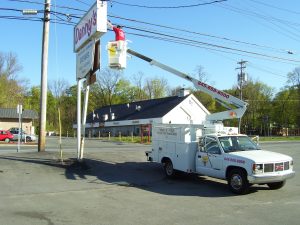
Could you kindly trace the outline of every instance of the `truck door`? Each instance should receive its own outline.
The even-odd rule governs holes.
[[[223,178],[224,174],[223,167],[223,159],[221,150],[219,145],[218,142],[215,137],[204,137],[202,141],[202,146],[200,146],[196,155],[196,169],[197,173],[210,176],[219,178]]]

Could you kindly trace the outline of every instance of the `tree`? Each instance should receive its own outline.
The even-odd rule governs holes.
[[[136,99],[134,100],[138,101],[141,100],[145,100],[147,97],[145,91],[143,89],[143,81],[144,73],[140,72],[139,72],[136,74],[132,75],[133,85],[135,85],[136,91]]]
[[[268,130],[267,129],[272,119],[271,116],[272,102],[272,98],[274,94],[274,88],[270,87],[263,83],[259,81],[253,81],[250,77],[248,81],[243,88],[243,96],[244,101],[248,102],[249,104],[246,112],[242,119],[242,124],[241,128],[245,128],[249,130],[260,130],[260,134],[266,135]]]
[[[297,110],[298,101],[297,100],[297,93],[295,90],[291,89],[288,87],[286,87],[276,94],[275,98],[273,100],[272,116],[274,123],[275,121],[276,126],[281,128],[284,127],[290,127],[290,125],[292,125],[296,124],[298,111]]]
[[[112,105],[113,103],[113,98],[115,91],[116,86],[121,77],[121,72],[119,71],[113,70],[106,68],[100,72],[99,76],[95,85],[95,91],[99,93],[97,93],[102,102],[101,106],[108,105]]]
[[[50,81],[49,88],[54,97],[56,98],[58,102],[58,106],[60,107],[60,99],[66,92],[66,91],[69,87],[69,85],[67,81],[63,79],[57,79],[59,80],[54,80]]]
[[[288,84],[290,84],[290,90],[295,91],[296,95],[296,99],[300,100],[300,67],[298,67],[294,69],[294,71],[288,74]],[[293,103],[297,106],[295,108],[297,113],[296,116],[296,121],[297,127],[300,127],[300,101],[295,102]]]
[[[144,88],[143,88],[145,92],[148,96],[149,99],[161,98],[165,96],[167,92],[168,87],[167,82],[165,79],[161,78],[156,78],[152,79],[147,79]]]
[[[22,66],[19,64],[18,59],[16,55],[12,53],[9,53],[5,54],[0,52],[0,85],[1,93],[2,93],[0,97],[0,107],[12,108],[16,107],[16,105],[23,102],[23,96],[26,90],[27,83],[26,80],[22,80],[18,79],[17,78],[18,73],[22,70]]]

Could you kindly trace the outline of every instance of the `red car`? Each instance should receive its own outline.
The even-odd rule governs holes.
[[[12,135],[9,131],[5,130],[0,130],[0,141],[4,141],[8,143],[9,142],[14,138],[13,133]]]

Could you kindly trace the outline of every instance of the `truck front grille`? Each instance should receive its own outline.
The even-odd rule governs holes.
[[[273,172],[274,170],[274,164],[264,164],[264,172]]]
[[[265,173],[270,172],[276,172],[280,171],[289,170],[289,163],[288,161],[286,162],[276,163],[272,163],[264,164],[264,171]]]

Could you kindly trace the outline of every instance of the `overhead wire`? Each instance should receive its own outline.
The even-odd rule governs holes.
[[[259,4],[272,8],[282,11],[285,11],[290,13],[297,14],[299,15],[300,13],[299,11],[296,11],[284,8],[273,6],[275,5],[268,4],[268,3],[255,0],[248,0],[253,2]]]
[[[259,44],[242,41],[237,40],[225,37],[218,36],[204,33],[192,31],[191,30],[181,29],[169,26],[162,25],[146,22],[134,19],[126,18],[118,16],[112,15],[110,13],[109,17],[116,18],[123,20],[139,23],[149,25],[158,27],[162,28],[166,28],[172,30],[183,32],[191,34],[194,34],[202,36],[209,37],[221,40],[232,42],[240,44],[244,44],[246,45],[258,47],[262,48],[269,49],[280,52],[282,52],[286,53],[288,51],[284,49],[280,49],[272,47],[265,45],[261,45]]]
[[[245,50],[229,47],[211,43],[193,40],[185,38],[181,38],[171,35],[161,33],[157,32],[154,32],[147,30],[140,29],[135,27],[125,26],[123,26],[129,29],[133,29],[139,31],[141,31],[153,34],[169,37],[173,38],[177,38],[182,40],[191,42],[208,46],[216,48],[220,48],[222,49],[240,52],[250,54],[264,57],[269,58],[281,60],[291,62],[300,63],[300,60],[297,60],[286,58],[274,56],[269,55],[261,53]]]
[[[225,46],[221,46],[209,43],[200,42],[193,40],[177,37],[170,35],[164,36],[166,37],[161,37],[161,35],[165,35],[158,32],[151,33],[152,35],[146,35],[134,33],[126,32],[129,34],[155,39],[172,42],[175,43],[188,45],[205,49],[211,51],[218,52],[222,52],[232,54],[245,56],[250,57],[246,54],[252,54],[256,52],[242,51],[238,53],[233,51],[239,50],[240,49],[229,48]],[[202,35],[223,40],[235,42],[241,44],[252,45],[258,47],[264,47],[272,49],[276,49],[271,47],[259,45],[253,43],[249,43],[235,40],[227,38],[190,31],[184,29],[180,29],[151,23],[140,21],[133,19],[124,18],[120,17],[117,17],[113,15],[108,15],[114,18],[124,19],[124,20],[141,23],[154,26],[158,26],[158,27],[171,29],[183,32],[192,33],[199,35]],[[73,18],[80,18],[80,16],[54,11],[50,12],[59,20],[52,20],[53,22],[55,21],[59,24],[70,25],[74,25],[77,23],[63,19],[58,15],[70,16]],[[70,9],[70,10],[86,12],[86,10],[82,10],[70,7],[61,6],[57,6],[57,8]],[[30,20],[41,21],[43,18],[31,18],[33,17],[28,18],[22,17],[22,20]],[[145,30],[131,27],[131,29],[135,29],[140,32],[148,32],[149,34],[149,29]],[[272,57],[274,61],[283,60],[287,60],[287,59],[280,57]],[[36,3],[31,1],[15,0],[7,0],[10,1],[18,1]],[[268,55],[262,54],[257,56],[265,57],[269,57]],[[21,17],[14,17],[14,19],[21,19]],[[293,62],[300,62],[300,61],[296,60],[291,60]],[[286,50],[279,49],[281,50],[279,51],[286,52]],[[130,29],[131,26],[126,27]],[[222,48],[220,49],[213,49],[215,48]],[[224,47],[223,51],[221,49]],[[158,35],[160,36],[153,36]],[[20,10],[15,10],[18,11]],[[284,62],[287,63],[289,62]]]
[[[193,4],[186,5],[168,6],[158,6],[140,5],[136,4],[124,3],[117,1],[113,0],[110,2],[126,6],[135,7],[143,8],[154,9],[171,9],[188,8],[201,6],[214,4],[227,1],[228,0],[215,0],[208,2]]]
[[[256,19],[260,19],[265,21],[271,24],[279,29],[285,31],[283,32],[282,32],[270,27],[271,26],[263,25],[287,37],[296,41],[300,41],[300,35],[294,32],[295,31],[296,31],[300,32],[297,28],[293,27],[291,27],[292,25],[297,26],[299,26],[300,24],[298,23],[287,21],[264,15],[258,14],[257,12],[253,12],[249,10],[247,10],[243,8],[242,9],[228,4],[220,4],[216,6],[222,8],[247,16]],[[290,30],[287,27],[294,30],[292,31]]]

